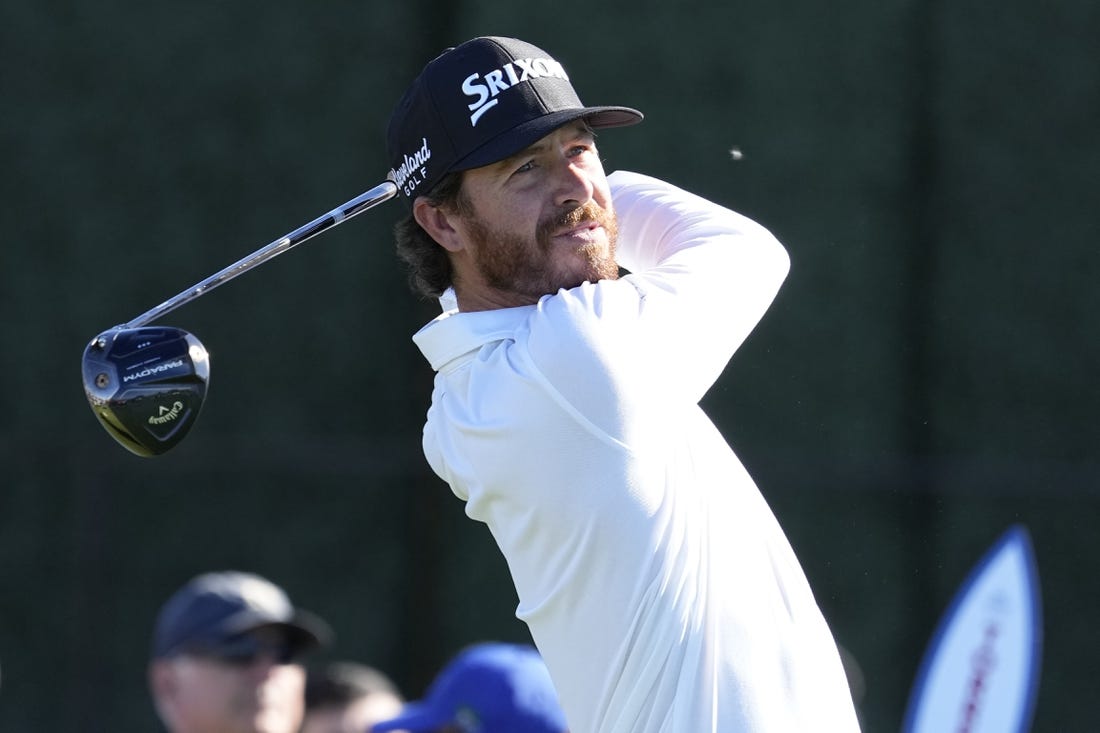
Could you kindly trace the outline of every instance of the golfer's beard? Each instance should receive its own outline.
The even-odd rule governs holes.
[[[499,290],[520,294],[534,299],[579,285],[585,281],[594,282],[604,279],[617,279],[619,271],[615,256],[618,228],[614,212],[589,202],[582,206],[545,219],[536,228],[535,241],[519,235],[494,229],[475,217],[468,222],[469,229],[479,243],[476,253],[476,262],[487,284]],[[556,252],[552,239],[555,233],[581,225],[586,222],[595,222],[605,230],[608,241],[607,248],[595,243],[582,246],[568,257]]]

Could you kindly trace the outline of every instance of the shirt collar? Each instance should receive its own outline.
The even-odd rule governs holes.
[[[485,344],[513,337],[518,327],[526,321],[537,306],[536,305],[471,312],[448,311],[435,318],[413,335],[413,340],[435,371],[440,371],[450,362],[464,355],[477,350]]]

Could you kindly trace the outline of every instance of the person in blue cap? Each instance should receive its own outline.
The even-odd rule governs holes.
[[[532,646],[499,642],[484,642],[468,647],[453,658],[434,679],[423,700],[407,703],[396,717],[374,725],[370,730],[374,733],[390,731],[407,731],[411,733],[565,733],[568,727],[547,669],[539,653]]]
[[[331,641],[332,631],[321,618],[293,606],[284,591],[270,581],[255,574],[230,571],[198,575],[173,594],[161,608],[155,625],[148,681],[158,715],[170,733],[297,733],[303,719],[305,671],[300,662],[304,654]]]

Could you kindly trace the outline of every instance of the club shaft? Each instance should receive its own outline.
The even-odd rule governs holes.
[[[386,180],[373,188],[249,255],[169,299],[123,325],[122,328],[135,328],[149,323],[185,304],[198,298],[217,287],[285,252],[313,237],[395,196],[398,188],[392,181]]]

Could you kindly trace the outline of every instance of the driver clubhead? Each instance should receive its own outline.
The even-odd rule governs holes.
[[[93,412],[110,435],[134,454],[145,457],[160,455],[172,448],[184,438],[198,417],[207,387],[210,365],[207,350],[195,336],[179,328],[147,326],[134,328],[118,328],[103,332],[90,342],[82,356],[82,374],[85,393]]]

